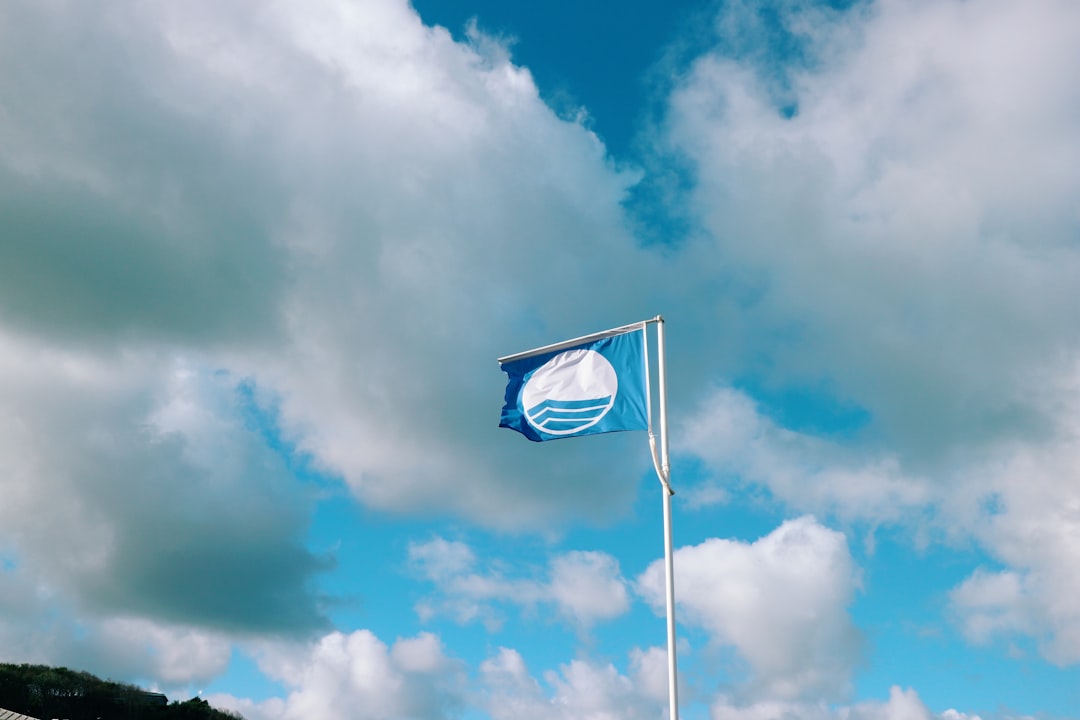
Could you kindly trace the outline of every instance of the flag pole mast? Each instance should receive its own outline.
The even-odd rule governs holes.
[[[670,484],[670,468],[668,444],[665,339],[665,326],[663,317],[659,315],[655,319],[657,330],[657,357],[660,445],[660,461],[657,470],[662,485],[665,543],[665,572],[667,623],[668,678],[669,686],[669,720],[679,720],[678,703],[674,587],[671,509],[671,497],[674,493]]]

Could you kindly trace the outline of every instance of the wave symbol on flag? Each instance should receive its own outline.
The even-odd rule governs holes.
[[[521,405],[527,422],[539,431],[553,436],[572,435],[595,425],[610,411],[614,404],[618,389],[617,375],[610,362],[598,352],[588,349],[577,349],[560,353],[534,371],[522,390]]]
[[[582,430],[594,424],[609,410],[613,402],[613,396],[603,398],[575,401],[546,400],[526,411],[526,417],[533,426],[549,434],[568,434]]]

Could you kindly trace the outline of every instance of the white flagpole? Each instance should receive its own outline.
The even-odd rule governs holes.
[[[668,445],[664,319],[658,315],[656,319],[657,331],[658,384],[660,428],[660,478],[662,485],[665,541],[665,569],[666,591],[669,698],[669,720],[678,720],[678,705],[674,586],[671,510],[671,497],[674,493],[670,485],[670,470]]]

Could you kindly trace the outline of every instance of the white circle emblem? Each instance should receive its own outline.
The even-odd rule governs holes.
[[[521,405],[527,422],[538,431],[554,436],[574,434],[595,425],[612,409],[618,389],[617,374],[609,361],[598,352],[587,349],[577,349],[560,353],[532,373],[521,393]]]

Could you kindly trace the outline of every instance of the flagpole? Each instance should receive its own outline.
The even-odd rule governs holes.
[[[665,565],[669,698],[669,720],[678,720],[678,701],[675,622],[672,526],[671,517],[671,497],[674,493],[670,484],[670,469],[668,445],[665,349],[665,325],[662,316],[656,316],[657,334],[658,388],[660,433],[660,478],[662,485],[665,545]]]

